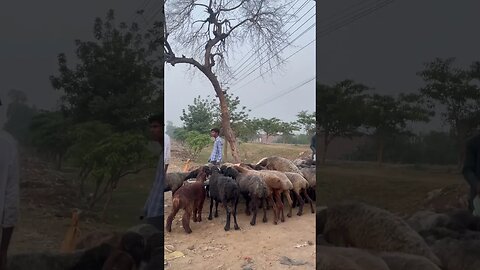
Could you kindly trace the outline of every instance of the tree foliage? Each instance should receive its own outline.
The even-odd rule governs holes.
[[[378,149],[377,161],[382,164],[383,160],[383,155],[386,139],[402,134],[413,135],[410,131],[407,130],[407,124],[415,122],[428,122],[433,114],[433,112],[426,108],[419,95],[413,94],[401,94],[396,97],[385,95],[374,94],[369,96],[366,103],[366,110],[365,126],[368,128],[373,129],[373,133],[377,141]]]
[[[454,67],[455,58],[441,59],[437,57],[434,61],[425,64],[424,70],[417,74],[424,80],[425,84],[420,90],[422,94],[435,104],[438,111],[442,111],[441,115],[444,122],[450,126],[457,141],[458,157],[459,165],[462,162],[464,146],[466,138],[480,125],[480,85],[477,83],[480,78],[480,62],[473,62],[469,68],[458,68]]]
[[[189,154],[193,159],[197,159],[201,151],[210,144],[211,144],[211,140],[209,135],[200,133],[196,131],[190,131],[186,134],[186,138],[185,140],[187,148],[189,152]]]
[[[297,122],[302,128],[305,131],[308,136],[312,136],[315,133],[316,129],[316,116],[315,112],[310,113],[307,111],[302,111],[297,114]]]
[[[203,99],[199,96],[193,99],[193,105],[188,105],[187,109],[182,111],[182,116],[179,118],[183,121],[185,129],[188,131],[196,131],[203,134],[208,134],[213,124],[213,120],[214,110],[213,112],[214,105],[211,101],[207,99]]]
[[[32,119],[37,113],[37,109],[33,106],[29,106],[27,103],[28,99],[26,95],[23,91],[13,89],[8,92],[9,103],[7,109],[7,120],[3,128],[16,138],[16,140],[22,144],[28,144],[29,134],[29,129]]]
[[[61,53],[58,57],[59,75],[49,77],[54,88],[63,91],[62,104],[63,111],[77,123],[95,120],[110,124],[117,130],[125,130],[142,129],[146,124],[146,118],[152,113],[163,107],[163,90],[162,86],[163,70],[163,64],[158,58],[158,50],[163,43],[163,32],[151,30],[147,33],[142,33],[135,22],[130,26],[124,23],[116,24],[113,10],[109,10],[105,20],[99,18],[95,20],[93,33],[94,41],[86,41],[76,40],[76,55],[78,64],[72,68],[68,67],[66,55]]]
[[[317,83],[316,99],[317,103],[316,118],[318,125],[319,133],[323,133],[323,150],[322,161],[325,162],[328,146],[336,137],[344,137],[351,138],[360,134],[359,129],[364,123],[364,119],[362,116],[365,106],[366,91],[369,90],[369,87],[351,80],[345,80],[331,86],[319,83]]]

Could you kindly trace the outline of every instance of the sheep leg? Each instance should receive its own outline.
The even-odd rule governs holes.
[[[258,198],[254,198],[256,197],[252,198],[251,205],[253,213],[253,216],[251,221],[250,223],[253,227],[256,223],[256,219],[258,208]]]
[[[240,229],[237,223],[237,219],[236,217],[237,213],[238,197],[235,199],[234,206],[233,216],[234,218],[234,228],[235,230],[239,230]]]
[[[275,195],[276,205],[278,209],[278,214],[280,217],[281,222],[283,222],[285,221],[284,214],[284,206],[281,199],[281,192],[277,190],[276,192],[275,190]]]
[[[231,213],[227,202],[222,202],[223,205],[226,211],[226,216],[227,216],[226,220],[226,224],[224,228],[225,231],[229,231],[230,229],[230,219]]]
[[[198,203],[199,202],[195,201],[193,203],[193,222],[197,222],[197,215]]]
[[[214,217],[218,217],[218,207],[219,201],[216,200],[215,203],[215,212]]]
[[[298,201],[296,196],[291,196],[292,200],[292,208],[295,208],[299,202]],[[291,194],[295,192],[293,191],[292,189]]]
[[[309,196],[305,189],[304,188],[302,192],[304,196],[305,197],[307,202],[310,204],[311,208],[311,213],[314,213],[314,208],[312,200]]]
[[[278,224],[278,211],[276,203],[274,202],[273,197],[274,195],[273,194],[268,197],[268,201],[272,204],[273,208],[274,216],[274,223],[275,225]]]
[[[213,199],[214,198],[210,197],[210,207],[208,220],[212,220],[212,213],[213,203]]]
[[[286,215],[289,217],[293,216],[292,215],[292,200],[290,195],[290,191],[288,190],[283,192],[285,193],[284,194],[287,200],[287,201],[289,208],[289,213]]]
[[[262,198],[260,201],[260,202],[262,205],[264,215],[263,216],[263,220],[262,220],[265,224],[268,221],[267,218],[266,200],[267,200],[266,198]]]
[[[191,205],[190,205],[186,207],[185,210],[184,214],[182,218],[182,224],[186,233],[189,234],[192,232],[192,231],[189,225],[190,218],[193,208],[192,210],[193,206]]]
[[[171,228],[173,220],[175,216],[178,212],[180,208],[179,207],[179,206],[174,204],[173,207],[172,211],[168,217],[167,220],[166,224],[166,228],[168,232],[171,232]]]
[[[198,215],[198,222],[201,222],[202,220],[202,213],[204,201],[205,198],[202,198],[199,203],[199,205],[197,209]]]
[[[249,196],[245,196],[246,204],[245,214],[248,216],[250,216],[251,212],[250,211],[249,205],[250,205],[251,198]]]
[[[301,196],[299,192],[294,192],[295,196],[295,199],[296,197],[299,203],[299,209],[297,213],[298,216],[301,216],[303,213],[303,208],[305,203]]]

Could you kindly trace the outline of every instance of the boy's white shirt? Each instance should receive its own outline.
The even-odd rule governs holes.
[[[171,146],[170,137],[166,134],[164,134],[164,163],[168,165],[171,157]]]
[[[15,226],[18,220],[19,204],[19,169],[18,152],[16,142],[11,135],[0,129],[0,227],[10,227]]]

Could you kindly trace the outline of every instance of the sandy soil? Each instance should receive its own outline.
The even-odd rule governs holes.
[[[239,204],[238,223],[240,227],[239,231],[233,230],[233,217],[230,232],[223,231],[226,219],[224,209],[219,207],[219,217],[212,220],[208,220],[209,203],[206,199],[202,213],[202,222],[198,223],[191,222],[192,233],[187,235],[181,226],[181,218],[183,210],[178,213],[173,222],[171,233],[165,233],[165,245],[169,248],[185,253],[184,257],[177,258],[169,261],[165,269],[300,269],[315,269],[315,214],[310,213],[310,208],[305,207],[303,216],[296,216],[296,209],[292,218],[285,217],[285,222],[273,225],[273,214],[272,210],[267,211],[268,223],[261,222],[262,214],[257,215],[257,225],[251,227],[250,222],[251,218],[244,213],[245,208],[243,199]],[[165,194],[165,218],[171,211],[171,191]],[[283,255],[303,265],[286,265],[280,263]]]

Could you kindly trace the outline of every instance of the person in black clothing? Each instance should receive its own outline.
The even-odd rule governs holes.
[[[314,155],[316,155],[316,132],[311,139],[310,149],[312,150],[312,160],[314,159]]]
[[[466,148],[464,164],[463,168],[462,173],[465,179],[468,183],[470,187],[470,192],[468,202],[469,211],[473,211],[473,200],[477,194],[480,182],[480,133],[468,139],[466,144]]]

